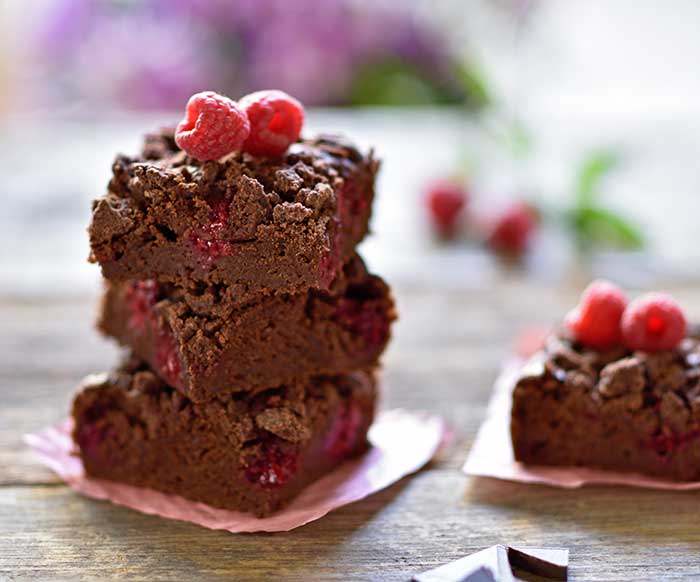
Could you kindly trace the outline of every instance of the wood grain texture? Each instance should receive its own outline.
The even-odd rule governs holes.
[[[0,409],[0,580],[126,578],[130,580],[211,579],[307,581],[358,580],[397,581],[496,543],[568,546],[571,550],[571,580],[700,580],[700,525],[697,493],[645,491],[613,487],[590,487],[572,491],[464,477],[459,470],[483,417],[491,386],[517,327],[531,321],[554,322],[575,299],[573,289],[549,289],[504,278],[495,288],[480,291],[442,292],[413,289],[397,289],[401,320],[386,358],[384,407],[424,408],[443,414],[458,432],[453,446],[423,471],[370,498],[341,509],[316,522],[289,533],[234,535],[153,517],[77,496],[39,465],[21,442],[21,435],[64,417],[75,385],[83,375],[109,367],[116,359],[116,349],[91,330],[94,297],[60,300],[0,301],[0,317],[5,325],[1,344],[0,387],[3,405]],[[700,303],[691,289],[678,289],[678,295],[700,316]]]

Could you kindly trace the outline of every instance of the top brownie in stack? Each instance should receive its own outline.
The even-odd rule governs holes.
[[[210,284],[225,284],[233,288],[242,302],[260,294],[299,293],[314,288],[326,291],[367,232],[378,162],[337,137],[304,138],[291,146],[282,158],[266,158],[235,152],[217,161],[199,162],[177,148],[171,129],[147,137],[140,157],[119,156],[114,163],[108,194],[94,203],[92,224],[89,229],[92,262],[99,262],[105,277],[113,281],[154,279],[165,282],[201,281]]]

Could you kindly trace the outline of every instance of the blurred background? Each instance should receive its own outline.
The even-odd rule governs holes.
[[[191,93],[210,88],[235,98],[258,88],[282,88],[302,100],[309,110],[307,131],[343,132],[384,159],[371,238],[363,246],[369,262],[395,284],[420,287],[487,288],[506,278],[545,284],[582,283],[600,274],[634,287],[657,281],[693,282],[700,274],[700,247],[695,244],[700,216],[700,35],[700,4],[691,0],[676,0],[671,8],[655,0],[394,0],[390,1],[320,0],[10,0],[0,3],[0,155],[5,169],[0,184],[0,293],[7,297],[59,293],[78,296],[98,292],[99,269],[86,263],[90,201],[104,192],[115,152],[134,152],[144,131],[177,122]]]

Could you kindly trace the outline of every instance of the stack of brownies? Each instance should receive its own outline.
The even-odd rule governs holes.
[[[74,433],[87,475],[171,493],[218,507],[267,515],[283,506],[302,489],[349,457],[364,452],[377,398],[376,367],[387,342],[395,312],[389,289],[379,277],[370,274],[354,249],[367,233],[378,164],[371,153],[366,156],[340,138],[299,139],[278,159],[235,152],[218,160],[199,162],[177,147],[172,130],[147,136],[141,156],[116,158],[107,195],[94,203],[90,238],[93,260],[100,263],[106,284],[97,327],[128,349],[124,362],[109,374],[88,377],[73,402]]]

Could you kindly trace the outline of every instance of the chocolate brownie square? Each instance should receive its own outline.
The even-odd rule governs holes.
[[[306,486],[336,467],[346,459],[364,452],[367,447],[366,435],[374,415],[376,392],[373,372],[360,371],[336,376],[317,376],[304,381],[269,388],[256,394],[245,393],[197,404],[163,382],[140,361],[132,359],[111,373],[92,376],[85,380],[73,403],[74,435],[87,475],[178,495],[216,507],[243,511],[265,516],[283,507]]]
[[[159,284],[151,280],[125,283],[108,283],[97,327],[142,358],[168,383],[196,402],[240,391],[255,391],[313,375],[342,373],[375,366],[389,339],[391,322],[395,319],[394,305],[387,285],[379,277],[369,274],[360,258],[356,255],[346,264],[328,292],[313,290],[306,294],[263,296],[242,306],[229,286],[199,284],[187,288],[172,284]]]
[[[118,156],[113,165],[113,176],[106,195],[93,203],[93,218],[89,230],[92,261],[100,263],[104,277],[116,282],[151,279],[169,282],[201,281],[232,286],[242,300],[257,294],[298,293],[314,288],[326,291],[367,231],[378,164],[371,153],[366,156],[340,138],[325,136],[298,141],[279,159],[258,158],[238,152],[216,161],[199,162],[176,148],[171,130],[147,137],[142,154],[136,157]]]
[[[622,347],[606,352],[588,349],[563,337],[551,337],[543,352],[535,356],[522,372],[514,388],[511,421],[511,436],[516,460],[535,465],[584,466],[621,471],[629,471],[682,481],[700,480],[700,341],[694,337],[683,340],[677,349],[654,353],[632,352]]]

